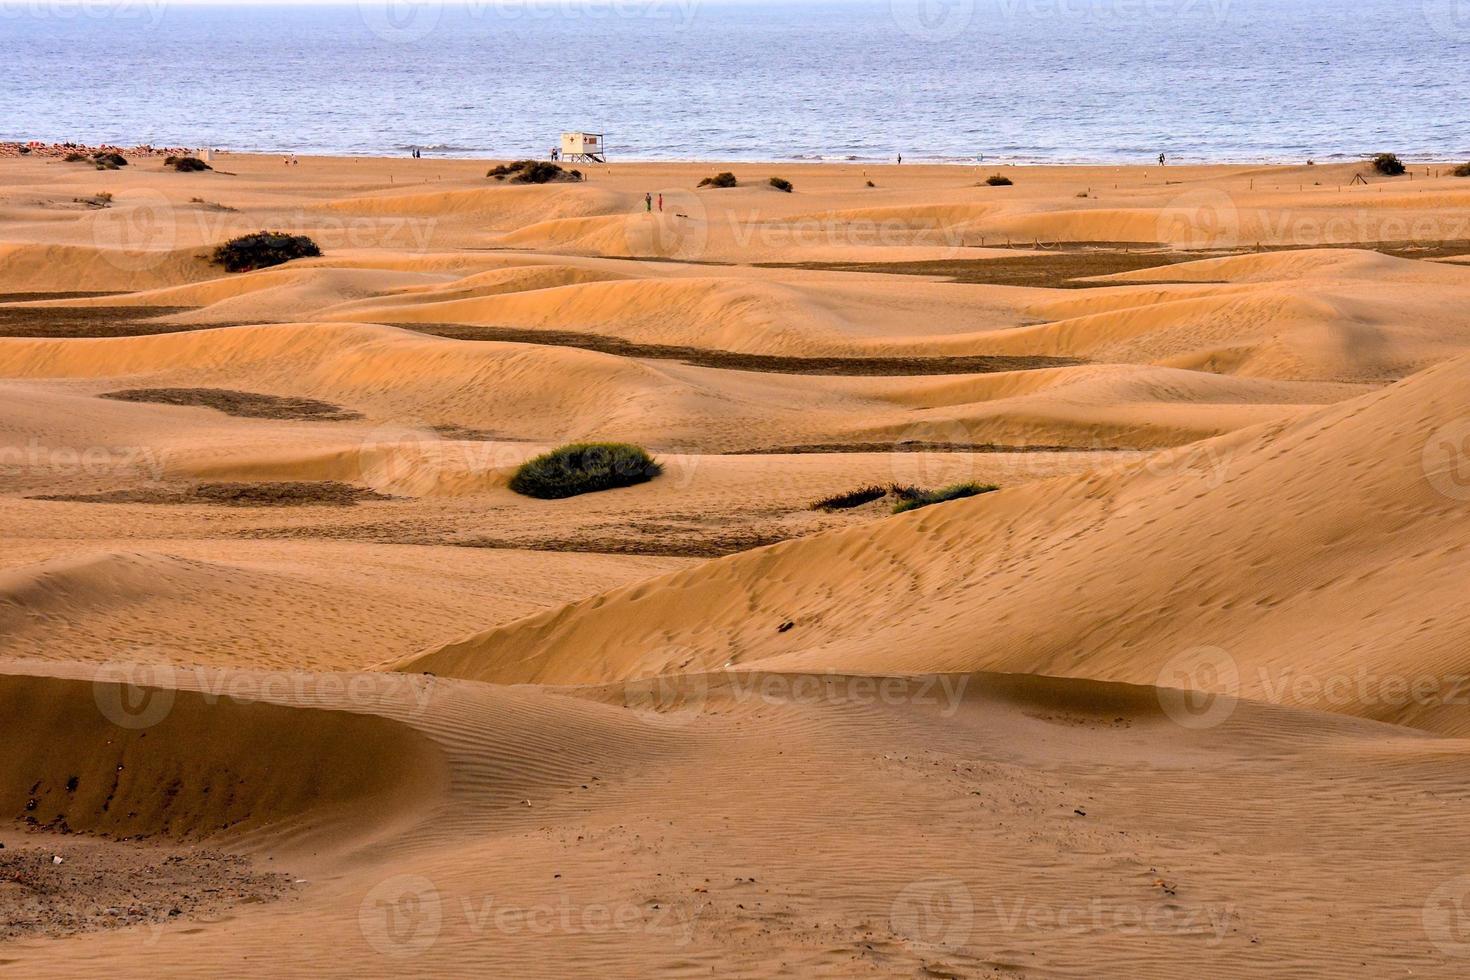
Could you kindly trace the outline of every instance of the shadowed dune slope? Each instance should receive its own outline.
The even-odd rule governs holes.
[[[0,812],[44,828],[123,837],[159,835],[190,840],[250,834],[327,840],[345,824],[362,825],[365,811],[385,820],[398,811],[410,812],[446,778],[443,760],[429,743],[404,726],[374,715],[292,708],[208,692],[180,691],[168,686],[176,673],[170,668],[111,665],[90,681],[36,676],[0,675],[0,710],[9,723],[6,751],[0,759]],[[245,689],[225,686],[231,694]]]

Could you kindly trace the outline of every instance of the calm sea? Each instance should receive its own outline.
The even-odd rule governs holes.
[[[200,5],[168,0],[0,0],[0,138],[215,146],[244,150],[396,155],[417,144],[441,154],[540,155],[565,128],[605,132],[614,158],[890,160],[899,151],[912,160],[1145,161],[1164,151],[1177,160],[1325,160],[1389,149],[1407,156],[1470,158],[1470,0],[802,0],[756,3],[739,0],[473,0],[457,3],[370,0],[332,5]]]

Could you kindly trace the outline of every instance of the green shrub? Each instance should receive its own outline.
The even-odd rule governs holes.
[[[1397,155],[1392,153],[1381,153],[1373,158],[1372,163],[1375,170],[1380,174],[1392,177],[1401,175],[1406,172],[1406,167]]]
[[[119,153],[108,151],[98,151],[91,156],[98,169],[105,169],[114,170],[128,165],[128,161]]]
[[[508,180],[513,183],[540,184],[552,182],[574,182],[582,180],[583,174],[578,170],[565,170],[558,165],[547,161],[525,159],[498,165],[488,171],[486,176],[503,181]]]
[[[662,468],[642,447],[621,443],[578,443],[564,446],[534,458],[519,467],[509,482],[511,491],[542,499],[557,499],[644,483],[660,475]]]
[[[1453,170],[1453,175],[1457,177],[1470,177],[1470,163],[1466,163],[1458,166]]]
[[[769,178],[769,185],[776,189],[790,194],[794,189],[791,182],[783,178],[774,176]]]
[[[197,172],[213,170],[211,166],[198,158],[191,156],[168,156],[164,162],[164,167],[171,167],[179,172]]]
[[[1000,490],[999,486],[970,482],[954,484],[934,491],[923,491],[900,500],[895,505],[892,511],[896,514],[951,500],[975,496]]]
[[[212,256],[211,262],[223,266],[230,273],[249,271],[278,265],[299,258],[321,256],[321,250],[309,237],[302,235],[290,235],[282,232],[262,231],[233,239],[217,247]]]
[[[699,187],[732,188],[737,186],[737,180],[734,174],[730,172],[721,172],[710,177],[703,178],[698,185]]]
[[[994,174],[987,178],[985,183],[990,186],[1009,186],[1013,185],[1013,181],[1008,177],[998,174]]]

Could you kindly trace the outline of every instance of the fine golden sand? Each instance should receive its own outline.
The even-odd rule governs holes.
[[[1361,167],[1006,167],[1013,186],[986,186],[993,167],[634,164],[592,165],[586,182],[522,186],[486,179],[487,161],[225,157],[209,173],[179,174],[146,157],[106,173],[56,159],[0,159],[0,697],[9,736],[0,769],[0,963],[28,976],[341,976],[1460,977],[1470,970],[1470,868],[1470,616],[1464,604],[1470,525],[1470,181],[1432,163],[1390,180]],[[558,444],[635,441],[664,465],[651,483],[550,502],[508,488],[518,465]],[[264,228],[311,236],[324,255],[233,275],[208,261],[214,244]],[[813,501],[869,486],[941,487],[970,480],[1001,490],[893,516],[891,496],[848,509],[813,509]],[[700,178],[727,168],[740,187],[696,190]]]

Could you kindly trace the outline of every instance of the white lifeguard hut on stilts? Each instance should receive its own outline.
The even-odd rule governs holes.
[[[560,151],[560,159],[567,162],[606,163],[606,147],[604,134],[580,132],[563,132],[561,136]]]

